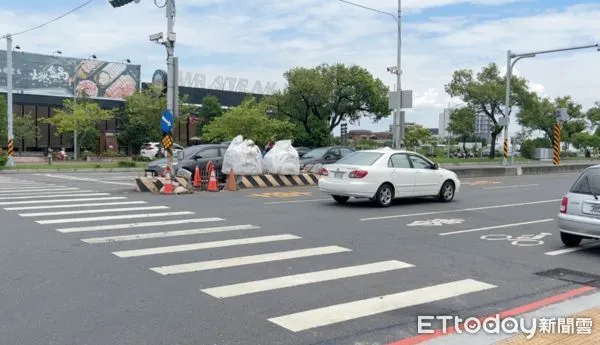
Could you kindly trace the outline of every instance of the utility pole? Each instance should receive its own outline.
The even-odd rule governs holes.
[[[396,111],[396,115],[398,118],[397,123],[399,127],[394,144],[395,148],[398,149],[402,148],[402,144],[404,140],[405,128],[405,115],[402,111],[402,97],[401,76],[402,72],[401,65],[401,48],[402,44],[401,33],[401,0],[398,0],[397,19],[397,69],[396,74],[397,80],[398,102]],[[396,130],[393,132],[396,133]]]
[[[6,35],[7,45],[7,126],[8,148],[8,159],[5,166],[11,167],[15,167],[14,154],[14,144],[13,121],[13,53],[12,44],[13,42],[11,34]]]

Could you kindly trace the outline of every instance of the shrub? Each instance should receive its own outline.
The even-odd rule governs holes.
[[[118,164],[119,167],[126,168],[132,168],[136,167],[136,163],[133,161],[119,161]]]
[[[7,157],[4,155],[0,155],[0,168],[4,167],[5,166],[7,161]]]

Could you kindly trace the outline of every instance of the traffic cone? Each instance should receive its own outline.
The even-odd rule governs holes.
[[[213,166],[210,170],[210,177],[208,183],[207,191],[212,192],[217,192],[219,191],[216,178],[214,167]]]
[[[201,189],[201,174],[198,164],[195,169],[195,175],[193,181],[193,187],[197,189]]]
[[[166,175],[166,179],[165,183],[163,187],[162,193],[168,195],[173,194],[174,190],[173,184],[169,172],[167,172]]]
[[[229,176],[228,176],[226,185],[225,190],[230,191],[238,191],[236,180],[233,170],[234,169],[230,169]]]

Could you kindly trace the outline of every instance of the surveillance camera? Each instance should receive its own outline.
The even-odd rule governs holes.
[[[16,50],[20,50],[22,48],[18,45],[16,45],[15,48]]]
[[[161,32],[149,36],[149,40],[152,41],[159,42],[162,38],[163,40],[163,33]]]

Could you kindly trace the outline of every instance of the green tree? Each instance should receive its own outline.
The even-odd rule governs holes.
[[[521,106],[533,95],[529,92],[526,80],[515,76],[511,76],[511,103],[509,106],[509,114],[504,114],[504,108],[506,92],[505,89],[506,84],[505,79],[500,73],[498,66],[493,63],[485,67],[480,72],[475,75],[472,70],[464,69],[455,71],[452,78],[451,82],[445,86],[446,92],[453,97],[459,97],[463,101],[477,113],[485,114],[489,117],[493,124],[491,132],[491,144],[490,158],[495,158],[495,146],[496,138],[502,132],[503,127],[498,125],[498,119],[502,116],[510,115],[512,107]]]
[[[24,144],[25,141],[33,140],[40,137],[39,127],[36,125],[34,117],[30,114],[25,114],[21,116],[15,116],[13,124],[13,131],[15,143],[19,143],[20,148],[19,152],[21,156],[25,149]]]
[[[542,98],[536,95],[532,95],[525,103],[517,115],[517,119],[520,125],[533,131],[538,130],[544,132],[547,138],[551,138],[553,134],[553,126],[556,120],[556,108],[554,102],[548,98]]]
[[[230,140],[236,136],[241,135],[245,138],[253,140],[258,145],[263,146],[270,140],[292,139],[296,131],[295,125],[287,121],[270,118],[267,114],[268,105],[264,103],[259,103],[252,99],[245,101],[240,105],[232,109],[215,119],[204,127],[204,132],[201,139],[211,142],[216,142]]]
[[[126,98],[126,102],[119,136],[120,143],[128,147],[128,152],[132,155],[134,147],[137,150],[146,142],[160,141],[162,133],[161,132],[160,123],[162,112],[166,107],[166,98],[162,92],[162,87],[151,86],[149,88],[133,94]]]
[[[275,115],[285,117],[302,128],[308,136],[317,135],[316,141],[320,141],[325,139],[321,132],[325,129],[329,133],[342,122],[354,123],[362,117],[367,116],[376,121],[389,116],[390,112],[388,108],[388,89],[382,81],[376,78],[364,68],[355,65],[351,66],[341,64],[329,65],[323,64],[313,68],[293,68],[284,74],[288,87],[284,91],[269,98],[269,102]]]
[[[216,96],[209,95],[202,99],[202,105],[198,112],[198,122],[196,128],[196,135],[201,136],[202,134],[203,127],[208,124],[214,119],[222,115],[224,111],[221,104]]]
[[[75,131],[77,135],[78,146],[90,149],[99,147],[99,124],[101,121],[110,120],[115,117],[117,110],[115,109],[106,110],[101,108],[98,103],[92,101],[87,99],[78,99],[75,104],[72,99],[68,99],[63,102],[63,108],[56,110],[53,116],[43,121],[57,127],[57,135],[63,134],[71,137]]]
[[[463,150],[466,151],[466,143],[469,138],[472,137],[475,130],[475,125],[476,113],[474,109],[468,106],[453,109],[450,115],[450,121],[447,130],[453,134],[458,136],[463,144]]]
[[[427,141],[431,139],[431,132],[429,129],[425,128],[421,125],[412,125],[406,127],[405,131],[405,135],[404,142],[407,147],[416,147],[423,143],[429,142]]]
[[[595,135],[590,134],[586,132],[581,132],[573,135],[572,141],[573,145],[579,149],[589,148],[590,147],[596,149],[600,149],[600,137]]]
[[[586,118],[590,121],[592,129],[596,129],[600,128],[600,102],[596,102],[595,106],[589,109],[586,113]]]

